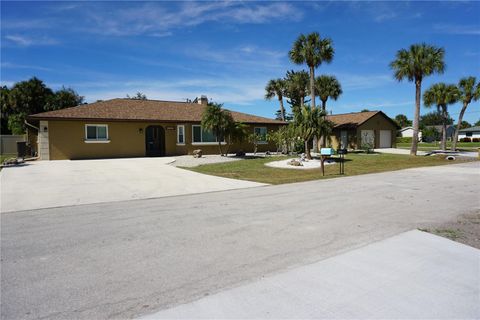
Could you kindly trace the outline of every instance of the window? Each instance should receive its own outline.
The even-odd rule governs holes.
[[[192,130],[193,144],[214,144],[218,143],[217,137],[214,135],[212,131],[202,129],[200,125],[192,125]]]
[[[87,124],[86,126],[85,124],[85,142],[109,142],[108,137],[108,125],[91,125]]]
[[[255,127],[254,130],[255,135],[259,136],[259,141],[258,139],[257,143],[267,143],[267,128],[265,127]]]
[[[466,132],[466,137],[472,137],[473,136],[473,132]]]
[[[177,144],[183,145],[184,143],[185,145],[185,129],[184,125],[177,125]]]

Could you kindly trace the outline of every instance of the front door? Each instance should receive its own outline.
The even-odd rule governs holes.
[[[146,156],[165,156],[165,134],[164,130],[162,126],[147,126],[145,135],[146,141]]]

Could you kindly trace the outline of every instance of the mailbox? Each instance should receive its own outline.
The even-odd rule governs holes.
[[[333,148],[321,148],[320,153],[321,156],[330,156],[334,154],[334,152]]]
[[[337,154],[342,155],[348,154],[347,153],[347,149],[338,149],[337,152]]]

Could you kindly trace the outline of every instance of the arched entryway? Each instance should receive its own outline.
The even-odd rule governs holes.
[[[150,157],[159,156],[165,156],[165,132],[162,126],[153,125],[147,127],[145,131],[146,151],[146,156],[152,156]]]

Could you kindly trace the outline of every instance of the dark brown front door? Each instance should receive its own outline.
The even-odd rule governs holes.
[[[145,135],[146,141],[146,156],[165,156],[165,134],[164,130],[162,126],[147,126]]]

